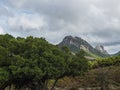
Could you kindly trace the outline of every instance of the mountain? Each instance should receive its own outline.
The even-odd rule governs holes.
[[[98,45],[94,48],[104,54],[108,54],[109,53],[105,50],[103,45]]]
[[[95,57],[98,56],[103,57],[108,56],[108,53],[105,51],[103,46],[98,46],[100,47],[96,46],[96,48],[94,48],[86,41],[79,37],[66,36],[63,40],[63,41],[58,44],[59,47],[67,46],[71,51],[71,52],[76,53],[80,51],[80,49],[83,49],[86,53],[87,51],[87,55],[88,54]]]

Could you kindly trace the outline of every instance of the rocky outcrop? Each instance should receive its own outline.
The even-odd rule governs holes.
[[[103,45],[98,45],[94,48],[104,54],[108,54],[109,53],[105,50]]]

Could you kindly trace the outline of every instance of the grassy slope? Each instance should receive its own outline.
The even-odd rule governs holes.
[[[88,51],[85,51],[87,55],[92,57],[95,58],[101,58],[101,57]]]

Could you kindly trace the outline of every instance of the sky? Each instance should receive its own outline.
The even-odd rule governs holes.
[[[77,36],[82,38],[89,42],[94,48],[96,44],[100,44],[104,45],[106,50],[110,53],[115,53],[119,51],[120,51],[120,0],[0,0],[0,34],[3,34],[7,33],[12,35],[16,37],[17,36],[25,37],[31,35],[37,37],[43,37],[51,43],[56,44],[58,44],[64,37],[68,35]]]

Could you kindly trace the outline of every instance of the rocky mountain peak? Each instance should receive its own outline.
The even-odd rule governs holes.
[[[67,36],[62,40],[66,41],[64,40],[72,39],[72,36]]]
[[[67,36],[62,40],[65,41],[72,41],[81,40],[83,40],[79,37]]]
[[[80,45],[84,45],[86,48],[88,45],[88,43],[84,40],[79,37],[66,36],[60,44],[61,45],[65,45],[70,46],[71,45],[76,47],[79,48],[82,46]]]
[[[105,51],[104,46],[99,44],[100,45],[96,45],[95,49],[101,52],[101,53],[108,54],[106,50]]]
[[[105,51],[103,46],[101,45],[96,46],[96,48],[93,48],[88,42],[81,38],[79,37],[67,36],[62,40],[63,41],[58,44],[59,47],[66,46],[70,49],[70,51],[75,53],[80,51],[82,49],[87,52],[89,52],[97,55],[104,56],[107,54],[108,55],[106,51]]]

